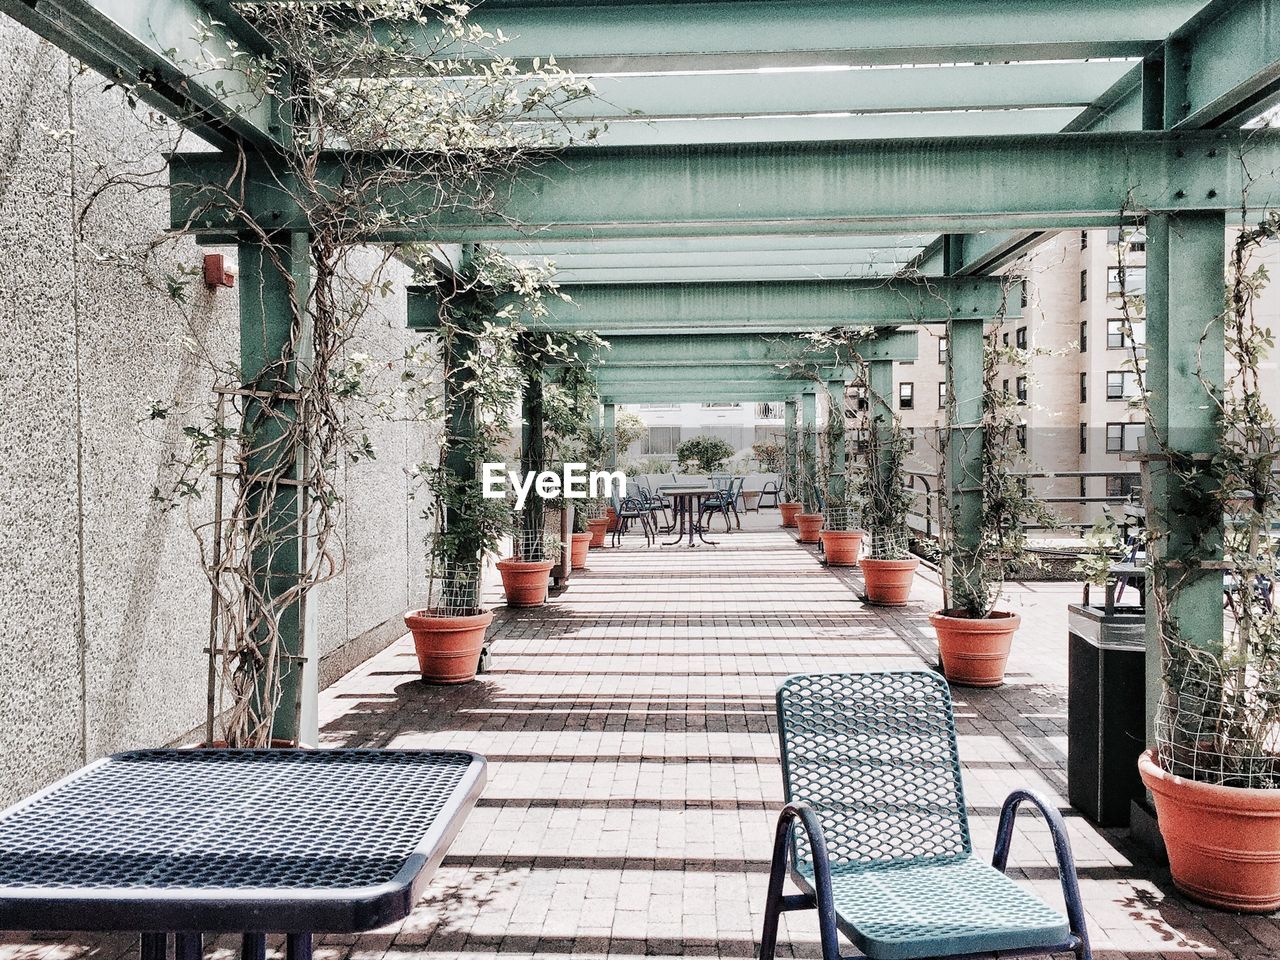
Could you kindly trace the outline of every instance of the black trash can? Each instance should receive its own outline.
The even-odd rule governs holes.
[[[1068,796],[1070,804],[1099,826],[1120,827],[1129,826],[1131,801],[1144,795],[1136,764],[1145,744],[1145,613],[1139,608],[1116,608],[1109,614],[1097,606],[1069,605],[1068,760]]]

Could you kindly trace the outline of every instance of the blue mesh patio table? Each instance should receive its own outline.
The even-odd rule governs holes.
[[[485,760],[474,753],[397,750],[262,750],[198,749],[129,751],[96,762],[0,814],[0,929],[30,931],[128,931],[142,934],[142,960],[165,960],[169,934],[175,934],[175,960],[194,960],[201,955],[204,933],[242,933],[246,960],[263,960],[266,934],[286,934],[290,960],[310,958],[312,933],[364,931],[407,917],[453,841],[485,783]]]

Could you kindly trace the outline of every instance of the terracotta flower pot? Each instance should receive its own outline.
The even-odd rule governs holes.
[[[609,521],[607,517],[600,517],[588,521],[588,527],[590,534],[590,547],[594,548],[604,546]]]
[[[977,687],[995,687],[1002,684],[1013,635],[1020,624],[1020,616],[1014,613],[993,611],[985,618],[966,617],[959,610],[946,610],[930,614],[930,621],[936,630],[944,674],[948,680],[959,685]]]
[[[573,533],[571,537],[571,569],[586,569],[588,552],[593,538],[592,532]]]
[[[856,566],[865,532],[861,530],[846,531],[822,530],[820,535],[827,564],[834,566]]]
[[[415,610],[405,614],[405,622],[412,634],[423,680],[430,683],[443,684],[460,684],[473,680],[478,667],[486,630],[494,615],[487,611],[475,615],[454,617],[438,616],[427,610]]]
[[[885,606],[903,606],[907,604],[915,573],[920,561],[915,557],[902,560],[890,560],[866,558],[861,560],[860,565],[864,580],[867,600],[872,603]]]
[[[1254,913],[1270,913],[1280,908],[1280,790],[1221,786],[1172,776],[1163,770],[1151,750],[1139,757],[1139,773],[1152,794],[1175,885],[1194,900],[1226,909]]]
[[[791,502],[782,502],[777,505],[781,515],[781,526],[785,528],[794,528],[796,525],[796,518],[802,509],[802,504]]]
[[[612,507],[608,507],[606,510],[607,527],[606,532],[613,532],[617,526],[618,520],[616,512]]]
[[[539,606],[546,602],[549,585],[550,571],[553,565],[553,561],[524,561],[513,558],[505,558],[497,563],[508,605],[514,607],[530,607]]]
[[[820,513],[809,514],[801,513],[795,517],[795,524],[800,532],[798,538],[801,543],[818,543],[820,533],[825,517]]]

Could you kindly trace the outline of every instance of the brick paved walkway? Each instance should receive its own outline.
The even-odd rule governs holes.
[[[773,820],[782,798],[771,702],[777,681],[792,672],[919,667],[937,657],[925,615],[940,599],[936,584],[920,577],[912,606],[891,615],[860,605],[857,574],[830,572],[776,525],[776,513],[767,511],[715,548],[640,549],[637,535],[621,550],[592,551],[590,571],[576,575],[568,591],[538,611],[500,612],[493,628],[495,669],[462,688],[430,688],[417,681],[411,643],[405,638],[322,694],[324,746],[466,747],[491,759],[490,785],[417,911],[401,926],[357,937],[325,940],[320,960],[391,960],[411,956],[489,958],[649,955],[751,957],[759,930]],[[1139,859],[1122,835],[1099,832],[1065,806],[1065,604],[1077,594],[1074,584],[1033,584],[1014,588],[1009,602],[1025,616],[1004,689],[956,692],[962,755],[977,847],[990,850],[999,803],[1011,787],[1028,783],[1058,800],[1067,815],[1099,958],[1271,957],[1280,955],[1280,923],[1270,918],[1243,919],[1188,904],[1172,892],[1165,874]],[[1047,831],[1025,816],[1013,848],[1017,873],[1052,903],[1060,902]],[[61,941],[46,938],[0,947],[4,960],[67,960],[78,955],[117,956],[128,946],[122,939]],[[783,955],[817,956],[814,916],[787,917],[781,939]]]

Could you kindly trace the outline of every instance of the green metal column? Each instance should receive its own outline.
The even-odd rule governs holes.
[[[890,400],[893,389],[893,360],[876,360],[868,362],[868,399],[870,430],[868,442],[881,447],[886,443],[892,431],[894,418]],[[877,462],[884,463],[884,458],[880,457]]]
[[[482,495],[479,465],[472,446],[480,424],[474,393],[470,387],[475,378],[473,357],[479,349],[478,336],[487,311],[484,294],[470,290],[456,293],[443,309],[448,310],[450,321],[442,338],[442,357],[444,365],[445,454],[444,465],[452,491],[445,504],[445,529],[456,537],[457,531],[467,529],[458,506],[463,503],[479,503]],[[483,545],[474,531],[467,539],[458,540],[451,554],[463,564],[481,563]],[[458,571],[444,570],[445,583],[456,582]]]
[[[616,470],[618,455],[616,436],[616,404],[605,402],[603,412],[603,437],[605,445],[605,468],[609,470]]]
[[[1190,551],[1221,559],[1221,526],[1193,506],[1201,494],[1175,474],[1208,460],[1218,449],[1221,434],[1217,407],[1204,392],[1208,382],[1220,397],[1225,381],[1224,343],[1221,316],[1224,307],[1225,215],[1210,212],[1147,217],[1146,358],[1145,384],[1149,393],[1150,412],[1145,449],[1151,454],[1169,453],[1182,462],[1171,472],[1169,461],[1157,456],[1146,462],[1148,528],[1159,535],[1149,554],[1149,595],[1175,580],[1183,581],[1169,611],[1185,641],[1220,648],[1223,635],[1222,571],[1185,569],[1176,565]],[[1159,627],[1154,603],[1147,603],[1147,693],[1148,743],[1153,743],[1155,707],[1160,693],[1161,660]]]
[[[285,596],[297,588],[305,566],[305,491],[297,484],[303,475],[302,451],[284,439],[296,416],[296,394],[299,370],[309,364],[311,339],[305,308],[310,286],[310,248],[306,233],[274,235],[268,243],[243,242],[239,248],[240,357],[243,387],[249,392],[244,404],[243,427],[246,448],[245,477],[247,503],[251,520],[258,525],[252,561],[262,602],[249,612],[258,623],[254,633],[266,659],[257,672],[254,717],[273,716],[269,737],[315,743],[316,697],[314,635],[308,637],[306,603]],[[278,648],[274,666],[270,657],[271,629],[266,623],[274,622]]]
[[[788,398],[784,403],[784,450],[786,469],[786,474],[793,486],[798,490],[798,472],[797,454],[798,448],[797,425],[797,400]],[[789,492],[784,489],[784,498],[795,494],[794,490]]]
[[[949,570],[945,570],[945,602],[948,606],[959,605],[961,598],[972,594],[977,585],[974,570],[979,549],[983,491],[982,483],[984,323],[983,319],[953,318],[948,324],[947,376],[950,418],[947,424],[945,475],[951,534],[954,538]]]
[[[522,395],[521,467],[526,476],[531,473],[537,474],[546,469],[544,396],[543,381],[543,371],[540,365],[528,370]],[[524,533],[523,543],[517,545],[517,550],[522,546],[531,551],[537,551],[542,540],[538,536],[545,527],[545,500],[533,492],[526,499],[521,520]],[[544,556],[521,556],[525,560],[543,560]]]
[[[806,486],[801,493],[801,502],[810,503],[816,489],[817,479],[818,438],[817,433],[817,399],[816,388],[808,388],[801,396],[801,423],[804,463],[804,474],[801,480]],[[807,490],[808,497],[804,496]]]
[[[827,496],[833,500],[843,501],[846,489],[847,473],[847,436],[842,430],[837,437],[834,433],[829,434],[833,441],[827,453],[828,461],[828,475]],[[844,424],[844,415],[846,384],[843,380],[827,382],[828,402],[828,418],[838,418]]]

